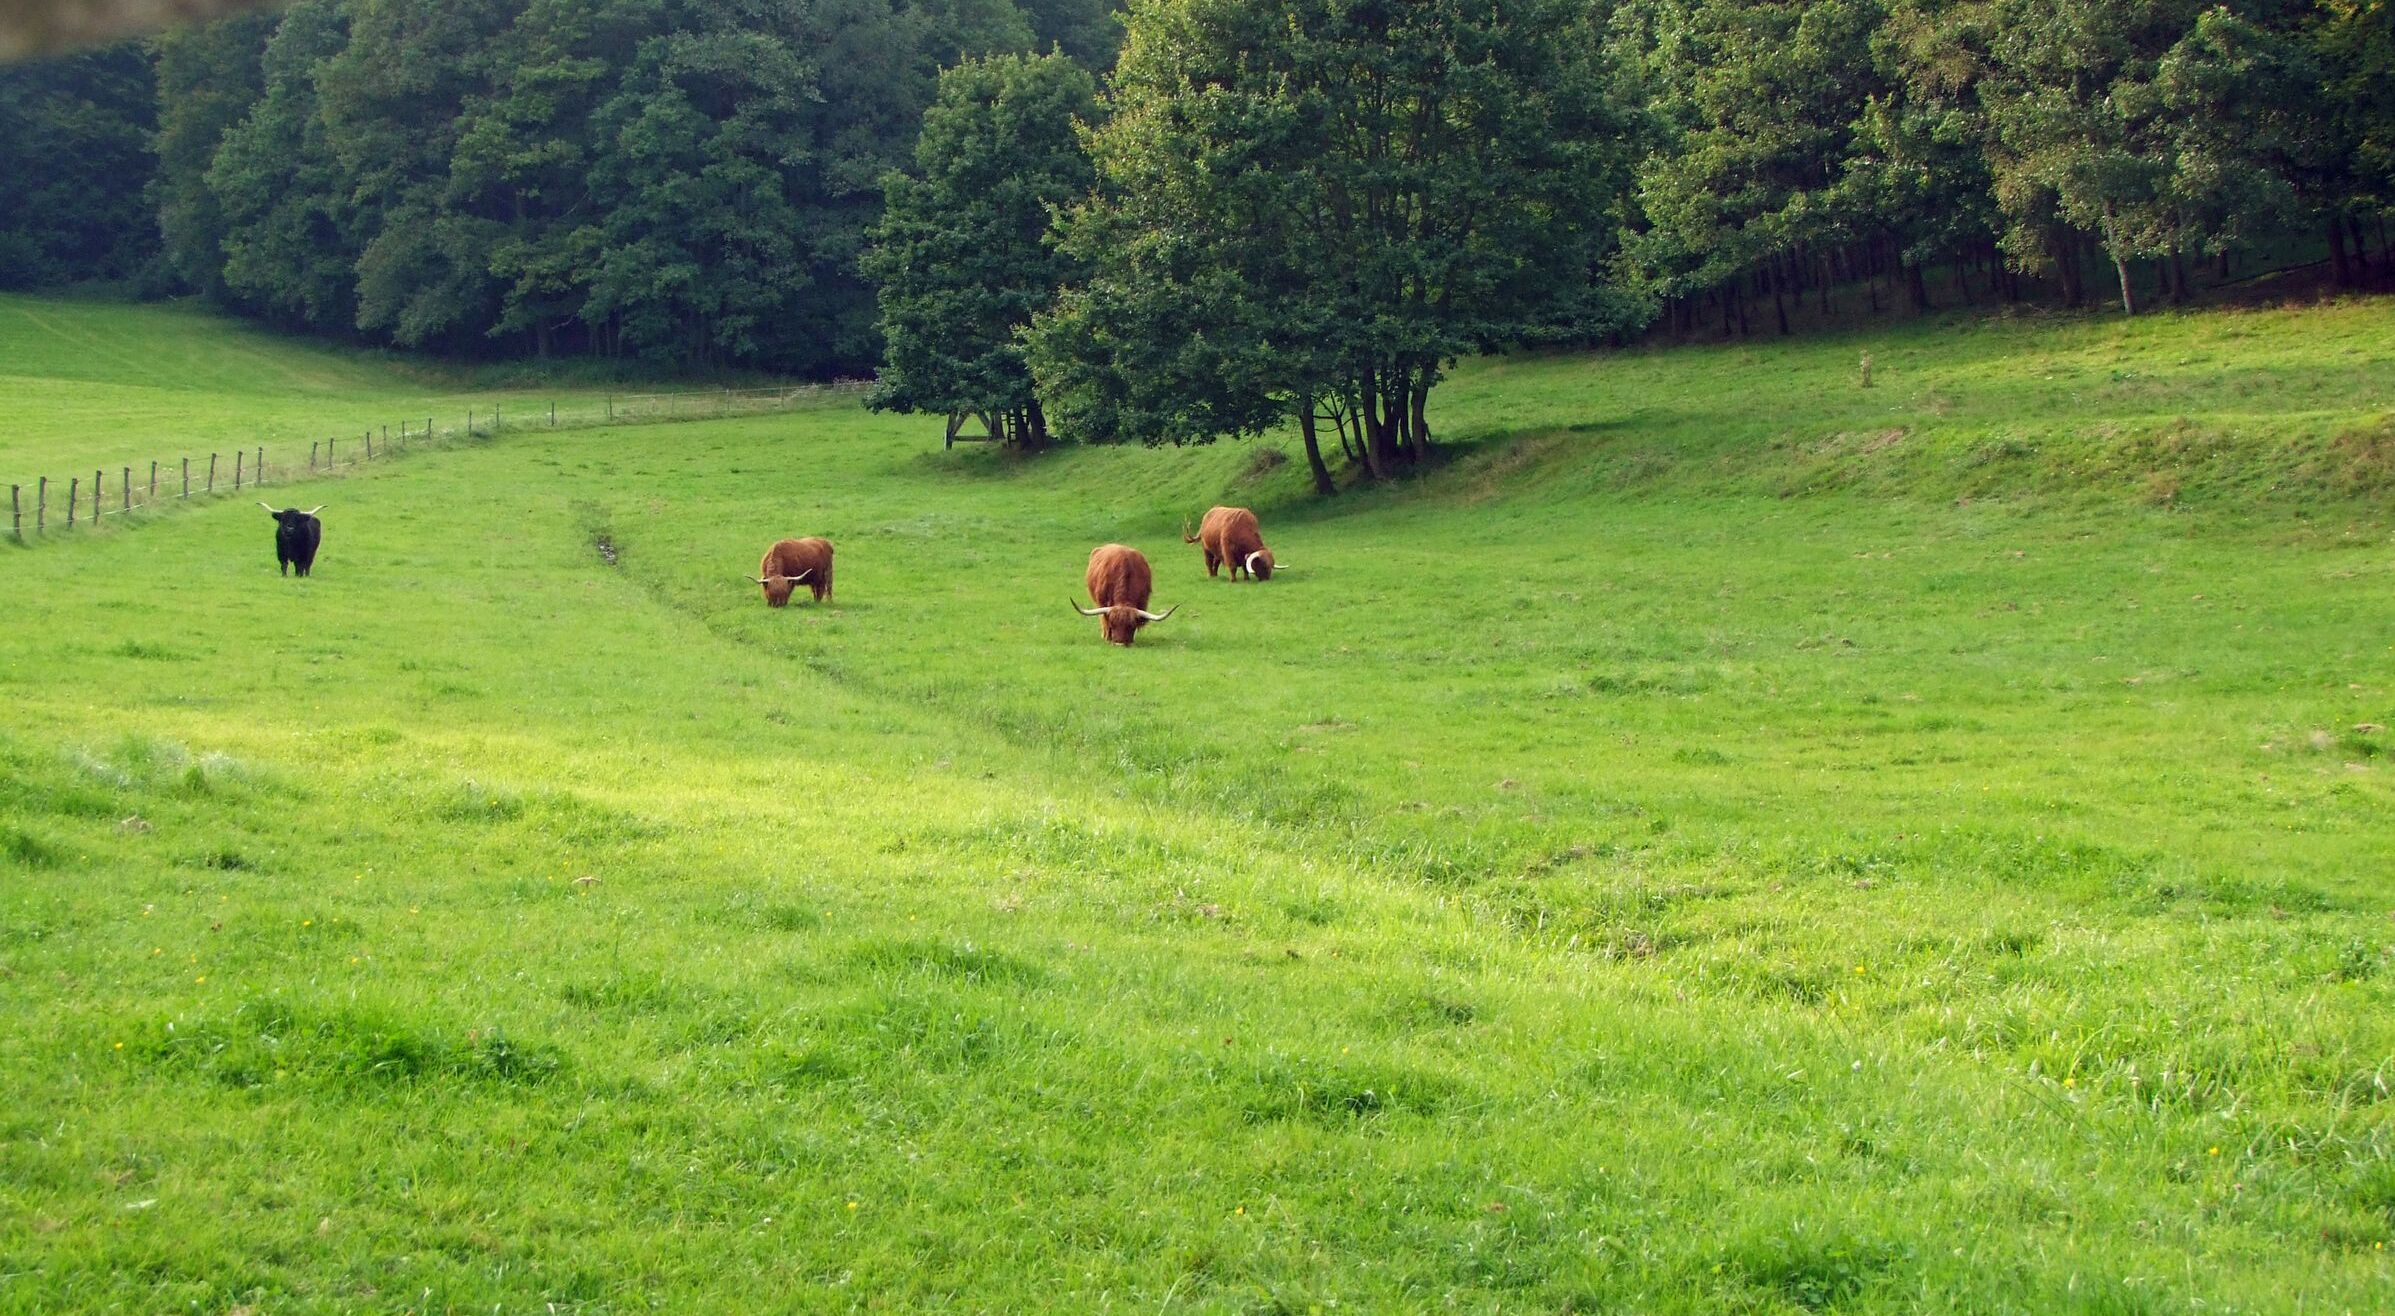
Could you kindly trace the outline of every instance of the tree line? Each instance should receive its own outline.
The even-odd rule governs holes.
[[[2391,277],[2386,215],[2395,207],[2395,5],[2377,0],[1137,0],[1118,19],[1105,0],[301,0],[287,8],[0,76],[0,285],[133,276],[307,330],[470,355],[578,354],[819,374],[879,367],[878,406],[991,416],[1010,440],[1197,441],[1295,427],[1320,488],[1337,454],[1368,478],[1398,473],[1431,447],[1425,399],[1457,356],[1515,344],[1604,342],[1660,325],[1685,333],[1789,332],[1804,312],[2033,297],[2134,309],[2239,273],[2316,259],[2344,286]]]
[[[2186,298],[2197,262],[2266,264],[2324,245],[2338,285],[2395,277],[2385,220],[2395,203],[2395,11],[2386,0],[1613,0],[1132,0],[1125,48],[1103,87],[1056,59],[984,60],[946,74],[909,176],[893,185],[874,256],[888,353],[876,404],[902,410],[1003,411],[1011,438],[1037,444],[1055,427],[1082,437],[1181,443],[1295,427],[1318,490],[1332,490],[1331,439],[1365,478],[1386,478],[1429,451],[1426,396],[1458,355],[1511,345],[1612,340],[1660,322],[1681,331],[1786,332],[1803,300],[1976,300],[2048,294],[2076,307],[2110,294],[2130,313],[2147,297]]]
[[[234,310],[306,332],[481,358],[577,354],[695,368],[739,366],[813,375],[869,372],[879,353],[871,291],[857,265],[864,230],[880,212],[883,176],[907,158],[941,66],[995,52],[1058,49],[1102,67],[1120,36],[1106,0],[300,0],[283,8],[176,31],[156,40],[0,72],[0,287],[136,277],[150,288],[195,290]]]

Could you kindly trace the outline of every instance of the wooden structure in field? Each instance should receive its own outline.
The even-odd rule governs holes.
[[[949,413],[943,450],[952,449],[958,442],[1006,442],[1006,434],[1001,424],[993,414],[985,412],[960,412]],[[984,433],[974,434],[963,432],[967,419],[978,420],[983,428]]]

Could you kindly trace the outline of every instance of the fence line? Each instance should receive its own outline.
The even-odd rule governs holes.
[[[219,491],[220,452],[209,452],[197,494],[204,498],[265,486],[271,473],[277,484],[402,455],[414,444],[493,438],[503,432],[544,431],[715,419],[782,411],[801,401],[854,394],[871,386],[871,380],[845,380],[832,383],[698,392],[605,395],[600,401],[562,407],[553,399],[529,422],[506,422],[502,404],[493,404],[487,415],[469,407],[463,426],[439,426],[431,415],[412,430],[413,417],[399,421],[396,443],[389,423],[357,431],[363,456],[340,457],[340,435],[312,441],[305,469],[289,462],[270,466],[263,444],[235,449],[229,488]],[[105,468],[94,468],[87,524],[97,527],[101,520],[193,498],[193,456],[182,456],[179,491],[163,498],[159,494],[159,461],[150,461],[146,487],[135,483],[133,465],[121,466],[118,508],[106,508]],[[31,534],[49,536],[51,479],[44,474],[32,484]],[[10,483],[10,536],[19,543],[28,543],[26,485]],[[84,507],[79,473],[68,479],[65,528],[75,528]]]

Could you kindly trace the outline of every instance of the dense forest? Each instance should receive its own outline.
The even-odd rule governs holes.
[[[1483,0],[1136,0],[1120,19],[1106,0],[302,0],[144,42],[0,71],[0,287],[118,279],[158,293],[191,291],[258,318],[311,332],[470,356],[586,355],[824,375],[891,366],[884,402],[933,410],[995,410],[1026,437],[1045,438],[1042,398],[1087,434],[1237,433],[1290,416],[1328,419],[1362,462],[1403,457],[1442,359],[1501,342],[1607,338],[1659,323],[1686,332],[1787,332],[1792,312],[2030,297],[2132,308],[2276,262],[2319,260],[2341,286],[2389,278],[2388,214],[2395,206],[2395,7],[2386,0]]]
[[[152,287],[193,289],[236,309],[299,330],[469,355],[583,353],[701,367],[734,364],[813,374],[867,371],[878,356],[872,295],[857,267],[864,229],[880,213],[883,175],[907,159],[941,67],[972,55],[1055,47],[1102,66],[1120,33],[1102,0],[574,0],[302,0],[283,9],[180,30],[151,43],[0,71],[0,287],[139,276]]]

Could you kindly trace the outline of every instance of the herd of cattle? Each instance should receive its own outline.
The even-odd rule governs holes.
[[[1129,646],[1140,627],[1169,618],[1179,605],[1159,613],[1148,610],[1153,587],[1153,570],[1144,554],[1129,546],[1111,542],[1092,550],[1084,582],[1094,608],[1073,605],[1080,615],[1099,618],[1104,636],[1111,643]],[[1268,580],[1279,567],[1262,539],[1258,520],[1250,509],[1218,506],[1208,511],[1196,534],[1183,533],[1184,542],[1200,544],[1210,578],[1228,564],[1234,579]],[[772,607],[786,606],[799,584],[807,584],[816,602],[828,601],[833,585],[833,544],[819,536],[777,541],[762,555],[758,575],[747,579],[762,588],[765,600]]]
[[[1094,608],[1073,605],[1081,615],[1100,618],[1105,639],[1128,647],[1141,627],[1169,618],[1179,605],[1159,613],[1148,610],[1154,575],[1145,554],[1124,544],[1110,543],[1097,547],[1090,556],[1085,584]],[[1208,511],[1194,536],[1184,524],[1183,541],[1201,546],[1208,575],[1215,578],[1227,564],[1233,579],[1269,580],[1276,570],[1283,570],[1264,543],[1257,518],[1250,509],[1218,506]],[[786,606],[799,584],[807,584],[816,603],[830,600],[833,586],[833,544],[820,536],[779,540],[762,555],[757,576],[747,578],[762,588],[766,602],[775,608]],[[259,504],[277,521],[276,550],[282,573],[309,576],[321,540],[322,526],[315,514],[323,508],[277,510],[263,503]]]

